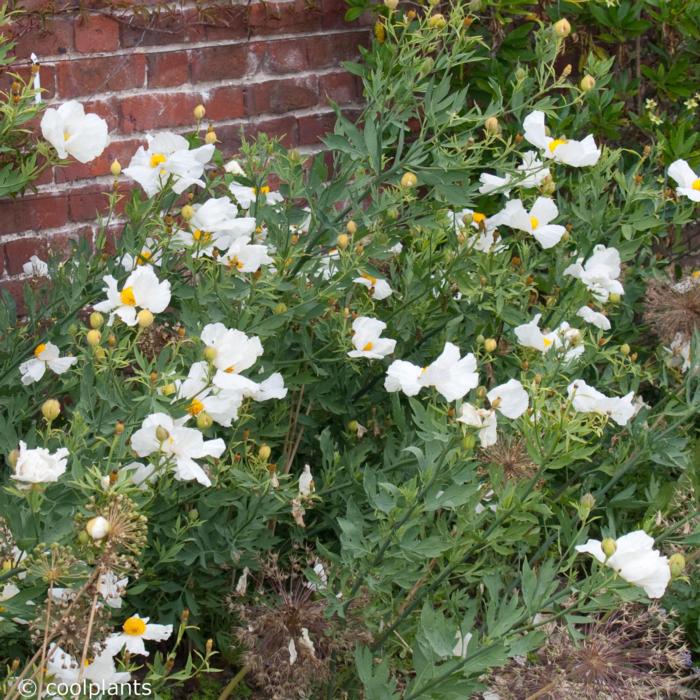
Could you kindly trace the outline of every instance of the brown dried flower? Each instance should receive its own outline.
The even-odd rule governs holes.
[[[496,464],[502,468],[504,476],[507,480],[521,481],[532,478],[537,472],[538,467],[529,457],[524,440],[518,437],[511,436],[502,438],[495,444],[482,450],[479,455],[480,461],[485,464]]]
[[[680,333],[682,341],[688,341],[692,336],[695,329],[700,327],[700,276],[692,274],[682,278],[679,282],[672,282],[668,280],[653,280],[648,284],[645,299],[644,319],[663,342],[668,344],[674,341]]]

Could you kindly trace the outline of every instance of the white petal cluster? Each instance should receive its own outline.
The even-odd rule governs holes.
[[[567,390],[568,396],[575,411],[582,413],[594,413],[608,416],[619,425],[623,426],[627,424],[636,413],[637,409],[634,404],[634,392],[630,392],[623,397],[607,397],[596,389],[588,385],[584,380],[578,379],[569,384]]]
[[[544,353],[553,348],[564,353],[564,361],[569,362],[582,354],[584,349],[580,330],[572,327],[566,322],[562,322],[554,331],[543,333],[538,326],[542,315],[537,313],[531,322],[515,327],[514,332],[520,345],[537,350]]]
[[[45,111],[41,121],[41,129],[43,137],[53,146],[60,158],[71,156],[81,163],[86,163],[100,156],[109,143],[108,129],[107,122],[95,114],[86,114],[82,105],[76,101],[70,101],[61,105],[58,109],[50,108]]]
[[[173,630],[173,625],[163,625],[150,623],[148,617],[142,618],[137,614],[127,619],[123,624],[123,632],[110,635],[106,640],[105,652],[113,657],[123,649],[131,654],[147,656],[148,652],[145,647],[144,641],[153,641],[160,642],[165,641],[171,637]]]
[[[530,211],[526,210],[520,199],[511,200],[507,202],[502,215],[503,223],[512,228],[531,234],[536,239],[543,249],[551,248],[559,242],[566,231],[565,226],[549,223],[559,215],[557,206],[552,199],[544,197],[538,197]]]
[[[381,359],[394,352],[396,340],[380,337],[387,324],[377,319],[362,316],[355,319],[352,325],[352,343],[355,349],[348,352],[348,356],[354,358]]]
[[[59,448],[55,453],[51,453],[48,449],[42,448],[29,449],[24,441],[19,442],[19,453],[12,477],[18,481],[27,484],[34,484],[55,482],[66,471],[69,453],[67,448]]]
[[[34,357],[20,364],[19,371],[20,369],[22,384],[27,385],[37,382],[44,376],[47,368],[59,375],[65,373],[77,361],[76,357],[70,356],[60,357],[60,352],[58,347],[52,343],[48,342],[46,343],[41,343],[34,349]]]
[[[389,284],[384,279],[378,278],[368,274],[363,274],[353,280],[354,283],[359,284],[367,288],[370,292],[371,297],[376,300],[383,300],[389,297],[393,292]]]
[[[591,292],[598,301],[606,302],[612,293],[620,295],[624,294],[624,288],[618,279],[621,273],[621,258],[618,250],[612,247],[608,247],[599,244],[594,247],[592,256],[585,263],[581,256],[576,262],[565,269],[563,274],[572,276],[580,280]]]
[[[534,111],[523,120],[524,137],[527,141],[541,150],[545,158],[574,167],[582,167],[596,165],[601,155],[601,150],[596,146],[593,136],[589,134],[582,142],[563,137],[553,138],[546,133],[544,112]]]
[[[680,159],[673,162],[668,169],[668,174],[677,184],[676,192],[680,195],[686,197],[695,202],[700,202],[700,175],[696,174],[685,160]]]

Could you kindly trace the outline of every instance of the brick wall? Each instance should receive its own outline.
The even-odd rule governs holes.
[[[45,258],[48,249],[64,249],[70,239],[93,235],[96,216],[105,207],[105,192],[110,188],[109,165],[116,157],[125,167],[146,134],[165,129],[183,133],[193,128],[192,109],[201,102],[207,108],[206,123],[212,122],[225,154],[234,154],[239,144],[241,128],[247,136],[262,132],[281,137],[285,144],[307,152],[319,148],[319,138],[332,127],[335,118],[327,102],[331,99],[351,110],[360,100],[358,81],[342,69],[339,62],[357,57],[358,45],[368,42],[368,29],[343,21],[344,0],[284,0],[264,3],[253,0],[247,4],[221,3],[223,11],[212,19],[180,13],[176,18],[153,14],[147,21],[132,13],[93,12],[79,17],[61,13],[38,26],[25,22],[18,27],[16,57],[25,63],[33,51],[40,59],[41,82],[50,103],[78,99],[109,122],[111,143],[101,157],[86,165],[75,163],[44,174],[38,184],[38,193],[0,202],[0,285],[16,294],[23,281],[22,266],[33,253]],[[47,3],[35,0],[34,6],[40,8]]]

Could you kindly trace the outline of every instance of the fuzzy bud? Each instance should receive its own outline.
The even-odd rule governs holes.
[[[614,539],[610,538],[604,538],[601,544],[601,547],[607,559],[614,555],[617,549],[617,545]]]
[[[411,188],[417,186],[417,178],[415,174],[410,172],[406,172],[402,177],[400,183],[403,188]]]
[[[282,302],[280,302],[274,306],[273,311],[276,314],[281,314],[285,313],[288,309],[287,305]]]
[[[626,356],[630,354],[631,349],[629,345],[630,344],[625,343],[620,346],[620,351],[622,355]]]
[[[162,426],[159,425],[156,429],[155,434],[158,441],[162,443],[170,437],[168,430]]]
[[[571,26],[567,19],[563,18],[556,22],[553,26],[554,31],[557,36],[561,38],[566,38],[571,32]]]
[[[104,316],[99,312],[95,311],[90,314],[89,320],[89,324],[92,329],[99,329],[104,323]]]
[[[188,204],[183,206],[180,212],[181,217],[188,222],[194,214],[194,208]]]
[[[137,317],[137,322],[140,328],[148,328],[153,324],[154,320],[154,316],[152,312],[146,309],[143,309],[138,312]]]
[[[495,351],[497,347],[497,342],[494,338],[489,338],[484,341],[484,348],[487,352],[491,353]]]
[[[271,453],[271,449],[266,443],[260,446],[258,453],[258,457],[265,461],[269,460]]]
[[[498,119],[494,116],[487,118],[484,123],[484,127],[487,133],[497,135],[500,131],[500,125]]]
[[[398,6],[398,0],[384,0],[384,3],[385,7],[391,11],[395,11]]]
[[[347,222],[346,226],[346,230],[348,234],[352,236],[353,235],[357,232],[357,224],[352,220],[351,220]]]
[[[56,419],[60,414],[61,410],[61,406],[58,400],[54,399],[48,399],[42,404],[41,411],[44,418],[49,423]]]
[[[591,76],[587,74],[581,79],[580,83],[580,87],[582,91],[587,92],[591,90],[595,87],[596,83],[595,79]]]
[[[206,346],[203,352],[203,355],[206,360],[211,363],[215,360],[217,356],[217,352],[215,348],[210,346]]]
[[[113,177],[118,178],[121,173],[121,169],[122,171],[121,165],[118,160],[115,159],[111,164],[110,167],[110,171]]]
[[[434,13],[428,20],[428,26],[437,29],[441,29],[445,27],[447,23],[445,17],[440,13]]]
[[[92,539],[97,541],[105,538],[109,534],[111,527],[109,521],[102,516],[97,516],[90,519],[85,526],[85,530]]]
[[[206,113],[206,109],[205,109],[204,105],[200,104],[194,108],[193,112],[194,116],[197,121],[201,121],[204,117]]]
[[[197,428],[201,430],[205,430],[211,428],[213,424],[213,419],[206,411],[202,411],[197,415],[196,422]]]
[[[215,131],[212,126],[209,126],[205,135],[205,143],[209,145],[215,144],[217,141],[217,136]]]
[[[98,345],[101,341],[101,335],[100,331],[96,329],[91,329],[86,335],[86,339],[89,346],[94,347]]]
[[[686,561],[684,556],[680,553],[675,553],[669,558],[668,562],[672,577],[677,578],[682,575],[685,569]]]
[[[618,293],[613,292],[609,294],[609,300],[611,304],[617,304],[620,302],[621,298],[620,294]]]
[[[336,240],[336,244],[339,249],[344,250],[348,247],[350,240],[348,235],[344,233],[340,233]]]
[[[581,496],[579,503],[579,511],[580,515],[583,520],[587,519],[590,513],[595,506],[596,502],[595,497],[589,492]]]

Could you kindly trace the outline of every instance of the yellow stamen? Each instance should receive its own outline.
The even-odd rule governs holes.
[[[545,337],[544,339],[543,337],[543,341],[545,348],[548,348],[554,342],[550,339]]]
[[[150,156],[150,167],[155,168],[166,161],[167,159],[165,155],[161,153],[156,153]]]
[[[478,224],[486,220],[486,218],[485,214],[478,212],[474,212],[472,215],[472,221]]]
[[[698,178],[693,181],[691,185],[691,189],[698,191],[700,191],[700,178]]]
[[[553,152],[560,146],[568,143],[569,142],[565,139],[554,139],[549,143],[548,147],[551,153],[555,153]]]
[[[700,270],[696,270],[692,272],[691,275],[693,279],[697,279],[700,278]]]
[[[362,349],[363,352],[371,351],[373,347],[373,343],[368,341]]]
[[[136,302],[134,294],[132,287],[125,287],[120,293],[120,299],[123,304],[127,306],[136,306]]]
[[[190,415],[195,416],[202,412],[204,409],[204,404],[200,401],[194,397],[191,402],[187,410]]]
[[[235,372],[235,367],[232,365],[223,371],[230,374]]]
[[[142,265],[146,263],[153,255],[151,251],[144,250],[138,256],[136,261],[137,265]]]
[[[268,194],[271,190],[272,189],[268,186],[262,186],[259,188],[252,188],[254,194]]]
[[[530,216],[530,224],[532,229],[536,229],[538,227],[539,223],[539,222],[538,218],[534,216]]]
[[[233,268],[235,266],[238,270],[242,270],[243,266],[244,268],[244,263],[241,261],[235,256],[229,261],[229,268]]]
[[[71,135],[66,131],[64,131],[63,138],[64,136],[64,141],[68,141],[70,139]]]
[[[374,277],[368,274],[363,274],[360,276],[368,281],[369,281],[372,286],[375,286],[377,283],[377,278]]]
[[[146,624],[141,618],[135,617],[129,617],[123,624],[123,632],[128,635],[133,636],[142,636],[146,630]]]
[[[193,233],[193,239],[198,242],[207,243],[211,240],[211,233],[204,231],[199,230],[201,229],[196,229]]]
[[[34,353],[35,357],[39,357],[43,352],[46,348],[46,344],[42,343],[41,343],[35,348]]]

